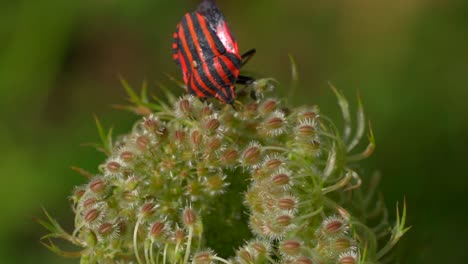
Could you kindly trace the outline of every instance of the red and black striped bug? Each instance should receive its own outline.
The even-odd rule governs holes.
[[[251,49],[241,56],[238,49],[238,45],[223,15],[212,0],[203,0],[199,5],[195,12],[185,14],[181,21],[177,26],[174,36],[172,47],[173,51],[173,58],[182,71],[184,81],[189,93],[197,96],[203,100],[210,97],[215,97],[224,103],[233,105],[236,95],[235,84],[250,84],[254,79],[250,77],[240,75],[240,69],[255,53],[255,49]]]

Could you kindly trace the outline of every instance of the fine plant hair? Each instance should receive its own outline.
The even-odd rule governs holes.
[[[162,86],[159,91],[165,98],[149,96],[146,84],[138,93],[126,82],[121,80],[132,104],[116,107],[132,111],[140,116],[129,133],[114,137],[111,129],[107,131],[96,117],[96,123],[102,143],[94,145],[107,156],[95,173],[79,168],[72,168],[86,177],[86,182],[75,188],[70,198],[75,218],[73,231],[67,232],[44,210],[47,219],[37,221],[50,232],[40,240],[48,249],[62,256],[79,258],[82,263],[316,263],[388,263],[393,261],[391,250],[409,228],[405,226],[406,206],[401,211],[397,205],[395,222],[390,220],[381,195],[376,190],[380,174],[366,175],[361,174],[360,161],[373,154],[375,143],[373,132],[365,118],[362,104],[358,97],[356,119],[352,119],[348,103],[343,94],[330,84],[331,90],[336,95],[343,118],[344,129],[338,130],[335,120],[331,120],[314,105],[294,106],[285,103],[285,98],[275,97],[274,93],[278,83],[272,79],[258,79],[246,88],[240,88],[235,108],[215,101],[203,102],[189,94],[178,98]],[[76,251],[66,251],[52,241],[59,238],[66,240],[76,247]],[[254,100],[249,95],[250,90],[257,96]]]

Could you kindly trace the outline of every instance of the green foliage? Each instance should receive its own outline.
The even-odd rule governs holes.
[[[332,120],[321,114],[317,106],[291,107],[268,95],[276,84],[269,79],[260,79],[250,86],[260,99],[254,100],[240,92],[236,108],[216,102],[206,104],[189,95],[178,99],[166,91],[166,100],[156,99],[156,104],[149,101],[145,84],[140,95],[122,79],[132,105],[117,107],[144,115],[135,124],[131,132],[112,140],[112,130],[106,132],[97,117],[96,122],[102,143],[97,145],[108,157],[99,167],[99,173],[92,176],[87,184],[77,187],[71,197],[75,218],[75,230],[69,235],[46,213],[48,221],[37,220],[51,233],[43,237],[45,245],[55,253],[66,256],[80,256],[82,263],[136,262],[141,263],[335,263],[378,263],[388,260],[387,254],[409,228],[405,227],[406,204],[401,217],[397,209],[397,222],[391,230],[382,201],[374,198],[376,185],[368,185],[368,191],[361,188],[368,181],[357,173],[358,161],[369,156],[375,148],[375,139],[369,128],[369,145],[360,152],[353,151],[359,144],[365,132],[366,123],[362,104],[359,99],[356,128],[353,129],[349,105],[343,94],[331,86],[338,99],[344,118],[344,132],[340,133]],[[63,238],[81,249],[76,252],[65,252],[50,242],[49,238]],[[75,168],[88,177],[88,172]]]

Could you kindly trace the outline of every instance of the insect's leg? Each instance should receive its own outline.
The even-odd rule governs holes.
[[[247,63],[252,57],[256,52],[256,49],[255,48],[248,50],[248,51],[241,55],[242,60],[241,65],[241,67]]]
[[[253,83],[255,80],[254,78],[247,76],[239,75],[236,81],[237,84],[249,85]]]
[[[255,81],[255,79],[251,77],[247,76],[239,75],[237,80],[236,81],[237,84],[243,84],[247,86],[247,87]],[[254,89],[251,88],[250,91],[250,96],[253,100],[257,100],[257,97],[255,92]]]
[[[250,92],[250,97],[254,100],[256,101],[258,99],[257,95],[253,89],[251,89]]]
[[[248,51],[241,55],[242,60],[241,65],[241,67],[247,63],[253,56],[256,52],[256,49],[255,48],[248,50]],[[236,81],[237,84],[243,84],[247,86],[248,86],[254,82],[255,80],[254,78],[247,76],[239,75]],[[250,91],[250,96],[253,100],[257,100],[257,97],[255,92],[252,88]]]

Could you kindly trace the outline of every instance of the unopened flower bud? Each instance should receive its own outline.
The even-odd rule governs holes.
[[[214,118],[211,119],[206,123],[205,128],[210,131],[214,131],[220,127],[220,123],[218,119]]]
[[[201,133],[199,132],[201,131],[195,130],[191,133],[190,137],[192,145],[198,146],[202,141],[203,137]]]
[[[85,193],[85,189],[81,188],[79,188],[75,190],[72,198],[74,202],[77,202]]]
[[[351,250],[351,251],[346,252],[341,254],[340,255],[338,259],[338,263],[341,264],[353,264],[357,263],[357,258],[358,260],[357,254],[356,252]]]
[[[148,216],[152,215],[155,209],[155,204],[152,202],[146,202],[141,208],[141,212],[144,217],[148,217]]]
[[[185,132],[181,130],[176,130],[175,133],[175,137],[178,142],[183,142],[185,139]]]
[[[238,154],[237,150],[233,149],[227,149],[223,154],[221,158],[224,164],[230,164],[234,163],[237,159],[238,158]]]
[[[264,243],[258,242],[254,242],[249,245],[254,249],[260,254],[266,254],[268,252],[268,248],[267,247]]]
[[[276,218],[276,223],[281,226],[285,226],[283,227],[290,225],[292,221],[292,217],[288,215],[281,215],[277,217]]]
[[[340,234],[346,232],[348,227],[347,224],[343,218],[335,216],[331,216],[333,217],[329,217],[323,221],[321,228],[323,234],[330,235]]]
[[[204,251],[206,252],[202,252],[196,253],[193,259],[192,263],[197,264],[208,264],[212,263],[212,258],[214,257],[213,253],[209,251]]]
[[[316,129],[313,126],[309,125],[302,125],[298,127],[297,130],[298,135],[302,137],[308,137],[312,136],[316,133]]]
[[[196,215],[193,209],[189,208],[185,208],[183,214],[183,221],[185,225],[189,226],[193,225],[196,221]]]
[[[204,107],[203,107],[201,112],[202,116],[203,117],[211,115],[213,112],[212,108],[210,106],[206,106]]]
[[[278,200],[278,207],[283,210],[291,210],[295,209],[296,205],[296,200],[290,197],[286,197]]]
[[[265,101],[260,107],[259,111],[263,114],[267,114],[274,111],[277,107],[278,104],[276,100],[272,99],[268,99],[270,100]]]
[[[275,158],[271,158],[269,159],[265,162],[265,167],[269,169],[269,170],[273,170],[277,168],[284,163],[279,159]]]
[[[114,229],[114,225],[110,223],[106,222],[106,223],[101,224],[98,230],[98,232],[102,235],[106,235],[112,233]]]
[[[151,227],[150,233],[153,238],[157,238],[161,236],[163,232],[164,228],[165,227],[163,223],[158,221],[158,222],[153,223],[153,225]]]
[[[256,112],[258,108],[258,104],[254,102],[252,102],[248,104],[247,103],[246,108],[247,112],[252,113]]]
[[[207,145],[208,147],[208,153],[211,153],[219,149],[221,145],[221,139],[217,137],[214,137],[210,139]]]
[[[236,255],[241,261],[241,263],[254,263],[255,261],[255,257],[246,249],[243,248],[239,250]]]
[[[344,238],[339,238],[334,241],[334,247],[339,251],[344,251],[350,248],[353,244],[352,240],[350,238],[342,237]]]
[[[293,256],[299,254],[301,251],[301,244],[299,241],[293,240],[286,240],[282,242],[281,241],[280,248],[281,252],[285,253],[285,254]]]
[[[106,186],[106,182],[102,179],[98,178],[99,179],[94,179],[94,180],[90,182],[89,187],[93,192],[98,193],[104,190]]]
[[[91,197],[91,198],[86,199],[83,203],[83,207],[86,208],[92,205],[96,204],[96,199]]]
[[[139,136],[136,140],[137,147],[142,150],[145,150],[146,149],[148,144],[149,144],[149,140],[148,137],[144,136]]]
[[[342,229],[343,223],[340,221],[335,220],[328,223],[325,228],[326,228],[326,231],[330,233],[335,233]]]
[[[112,162],[108,162],[106,165],[107,170],[113,173],[116,173],[120,171],[121,165],[121,164],[115,161],[110,161]]]
[[[253,145],[245,150],[243,154],[243,158],[246,164],[251,165],[255,165],[261,158],[261,150],[259,146],[255,145]]]
[[[306,111],[301,114],[300,117],[304,119],[314,119],[317,115],[318,114],[314,111],[308,110],[310,111]]]
[[[179,228],[174,232],[174,239],[176,243],[180,243],[184,240],[186,235],[185,234],[184,230]]]
[[[85,217],[84,216],[85,221],[89,222],[90,223],[94,221],[100,216],[101,212],[97,209],[94,208],[86,212]]]
[[[278,136],[284,133],[286,129],[286,120],[284,117],[284,113],[280,112],[281,111],[276,111],[268,118],[264,121],[263,121],[259,127],[260,130],[262,134],[273,137]]]
[[[144,127],[149,131],[153,132],[153,133],[157,131],[159,127],[159,121],[157,119],[153,118],[150,117],[150,118],[145,119],[143,125],[144,123]]]
[[[290,178],[287,174],[281,173],[276,175],[274,175],[272,180],[274,184],[279,186],[286,185],[290,182]]]
[[[305,257],[302,256],[298,258],[297,257],[296,264],[314,264],[314,261],[313,263],[312,259]]]
[[[133,153],[130,151],[124,151],[120,154],[120,158],[124,161],[127,162],[129,162],[133,160]]]
[[[278,117],[273,117],[269,119],[268,118],[267,123],[266,123],[269,129],[277,129],[282,127],[284,120]]]
[[[190,113],[191,111],[191,104],[189,100],[187,99],[183,99],[179,101],[178,106],[178,110],[182,113],[186,115]]]

